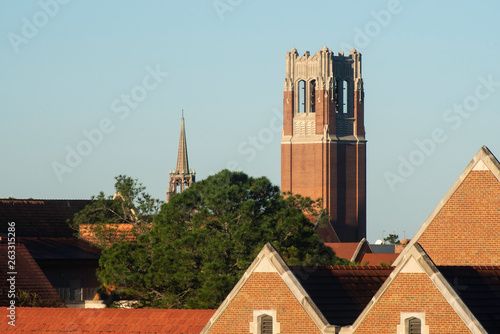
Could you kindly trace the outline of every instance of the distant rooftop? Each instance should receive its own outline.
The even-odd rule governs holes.
[[[0,332],[61,333],[65,332],[80,333],[104,333],[108,334],[129,333],[146,333],[199,334],[216,310],[145,309],[99,309],[53,308],[16,308],[16,327],[10,326],[4,318],[0,323]]]
[[[46,306],[62,306],[63,304],[59,296],[26,248],[20,243],[15,246],[15,273],[15,288],[18,292],[28,292],[34,294],[44,302]],[[11,272],[8,267],[8,244],[0,244],[0,292],[0,306],[8,306],[10,301],[8,297],[9,285],[7,280],[11,275],[7,273]],[[16,311],[18,306],[19,301],[16,301]],[[6,324],[6,321],[1,321],[2,324]]]
[[[373,253],[395,253],[395,245],[382,245],[370,244],[370,246],[372,250]]]
[[[0,199],[0,236],[5,236],[7,229],[7,223],[12,221],[16,223],[16,237],[40,238],[44,237],[53,238],[70,238],[74,237],[76,231],[70,228],[67,220],[72,219],[75,214],[92,202],[89,200],[71,200],[9,199]]]

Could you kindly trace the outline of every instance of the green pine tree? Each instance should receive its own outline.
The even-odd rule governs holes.
[[[142,235],[134,242],[121,242],[104,250],[100,262],[99,278],[105,285],[116,287],[116,292],[126,298],[138,298],[140,307],[186,308],[216,308],[228,294],[265,244],[270,241],[289,265],[323,265],[348,264],[348,261],[339,259],[329,248],[324,245],[303,212],[319,214],[320,204],[305,197],[288,195],[285,199],[277,188],[266,177],[252,178],[243,173],[224,170],[195,184],[182,193],[172,196],[169,202],[163,205],[159,214],[155,217],[152,230]]]

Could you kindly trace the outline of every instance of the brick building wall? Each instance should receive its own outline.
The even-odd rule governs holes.
[[[422,235],[417,241],[432,259],[436,265],[498,265],[500,261],[500,212],[500,184],[497,178],[488,170],[470,171],[459,187],[429,225]]]
[[[209,332],[215,334],[250,333],[250,324],[253,320],[253,310],[276,310],[276,320],[280,325],[280,333],[312,333],[322,333],[314,323],[279,275],[274,272],[254,272],[248,279],[244,285],[222,314],[213,325]]]
[[[325,47],[312,56],[307,52],[300,58],[296,49],[287,53],[285,85],[283,95],[283,135],[281,143],[281,190],[310,197],[315,200],[321,198],[332,219],[332,225],[341,242],[354,242],[362,240],[366,235],[366,145],[364,125],[364,103],[363,82],[361,76],[361,54],[353,49],[347,57],[342,53],[336,55]]]
[[[466,327],[464,323],[425,273],[399,273],[388,289],[380,298],[354,333],[359,334],[363,333],[370,334],[386,334],[397,333],[397,326],[401,324],[401,312],[425,312],[425,325],[429,325],[429,333],[449,334],[470,333],[470,330]]]
[[[291,156],[286,158],[291,160],[293,168],[290,174],[285,173],[285,183],[288,183],[286,178],[289,174],[291,187],[290,188],[293,193],[300,194],[303,196],[307,196],[315,200],[322,198],[323,192],[323,175],[322,171],[323,167],[321,162],[323,153],[323,144],[319,143],[314,143],[312,144],[301,144],[285,145],[287,146],[291,146]]]
[[[327,206],[333,219],[333,227],[338,234],[343,237],[343,241],[359,241],[366,236],[366,145],[357,143],[343,143],[341,144],[331,144],[331,155],[334,157],[328,169],[331,181],[330,188],[332,189],[330,197],[325,197],[328,202]]]
[[[341,237],[341,241],[360,241],[366,234],[366,224],[361,222],[366,222],[366,145],[355,143],[296,143],[282,145],[281,151],[282,169],[282,191],[288,191],[315,199],[323,199],[323,207],[327,208],[332,219],[332,224],[337,234]]]

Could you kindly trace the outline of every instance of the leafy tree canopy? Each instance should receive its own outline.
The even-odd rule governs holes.
[[[172,196],[169,202],[163,205],[159,214],[155,217],[152,230],[142,235],[134,242],[122,242],[104,250],[100,262],[99,278],[105,285],[117,287],[120,293],[139,298],[141,307],[188,308],[216,308],[224,299],[266,243],[271,242],[289,265],[323,265],[348,264],[348,260],[341,260],[323,243],[315,232],[312,223],[303,215],[303,210],[318,215],[320,207],[317,202],[298,196],[282,196],[279,189],[265,177],[253,178],[241,173],[225,170],[194,184],[182,193]]]
[[[116,179],[114,196],[107,196],[102,192],[98,195],[92,197],[92,203],[86,206],[83,210],[76,214],[70,223],[72,227],[80,233],[85,232],[89,235],[91,235],[90,239],[97,245],[103,248],[108,246],[116,242],[124,240],[131,233],[135,235],[143,234],[151,229],[153,218],[158,212],[162,203],[157,199],[155,199],[145,192],[145,187],[135,179],[120,174]],[[125,225],[127,225],[125,229],[120,229]]]
[[[395,244],[400,244],[399,236],[396,234],[389,234],[388,236],[384,238],[384,242],[390,244],[394,245]]]

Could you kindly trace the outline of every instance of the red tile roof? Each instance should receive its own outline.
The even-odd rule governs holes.
[[[363,265],[380,265],[381,263],[388,264],[392,264],[396,259],[399,255],[400,254],[392,253],[368,253],[366,254],[365,254],[361,261],[362,266]]]
[[[158,309],[65,309],[43,308],[16,308],[16,318],[15,327],[8,325],[6,316],[7,308],[2,308],[0,315],[3,319],[0,323],[0,332],[15,332],[60,333],[64,332],[87,333],[105,333],[109,334],[120,333],[180,333],[184,334],[199,333],[214,314],[215,310],[180,310]]]
[[[44,200],[22,199],[0,199],[0,234],[7,230],[7,223],[14,221],[16,224],[16,237],[32,237],[69,238],[74,237],[76,231],[70,228],[67,220],[73,218],[74,214],[83,209],[86,205],[92,202],[89,200]]]
[[[325,245],[331,248],[335,253],[338,257],[350,260],[354,254],[359,244],[359,242],[344,242],[340,243],[325,243]]]
[[[334,243],[340,242],[340,240],[334,229],[330,221],[325,221],[321,222],[322,213],[318,216],[307,214],[304,215],[314,224],[314,227],[317,233],[321,238],[323,242]]]
[[[9,305],[11,299],[7,297],[10,289],[10,285],[7,279],[15,275],[15,289],[19,292],[23,291],[26,292],[35,293],[43,302],[47,306],[64,306],[59,296],[26,248],[21,244],[15,244],[15,261],[14,268],[8,267],[8,244],[0,244],[0,291],[0,306],[5,306]],[[14,272],[17,274],[8,274]]]
[[[335,325],[344,326],[351,325],[360,314],[382,285],[394,269],[390,267],[364,266],[334,266],[332,267],[320,267],[316,268],[298,267],[292,267],[291,270],[330,324]]]
[[[107,224],[106,227],[108,231],[107,240],[109,241],[108,246],[113,242],[128,241],[132,241],[136,240],[138,234],[137,230],[133,224],[127,223],[121,223],[119,224]],[[79,237],[90,242],[95,244],[98,243],[98,239],[95,236],[94,230],[92,228],[92,224],[80,224],[79,229]]]

